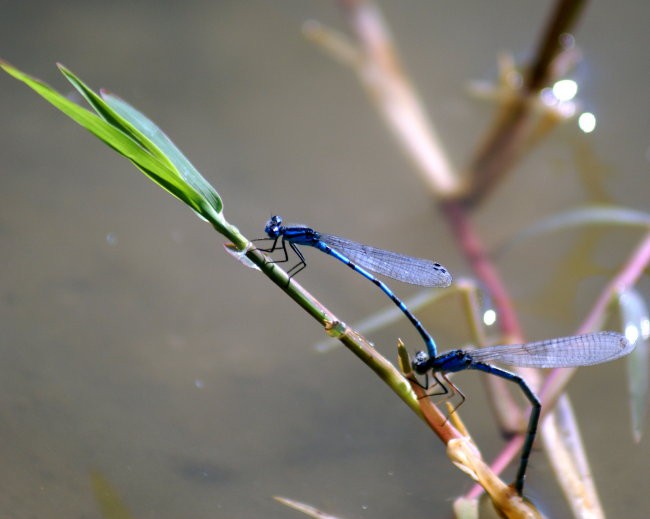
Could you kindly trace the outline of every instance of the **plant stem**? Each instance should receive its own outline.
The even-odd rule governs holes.
[[[523,84],[518,93],[501,111],[492,129],[470,161],[468,172],[471,179],[468,189],[457,199],[466,205],[478,205],[512,168],[527,149],[527,144],[536,127],[535,112],[534,108],[538,93],[544,87],[562,71],[552,65],[565,52],[570,52],[563,45],[561,36],[570,32],[578,20],[586,3],[586,0],[558,0],[547,24],[528,72],[523,79]]]
[[[382,380],[405,402],[414,413],[426,423],[446,445],[452,439],[460,439],[461,435],[438,409],[427,399],[421,399],[411,387],[411,381],[404,377],[396,367],[376,350],[367,340],[340,320],[297,282],[289,278],[285,271],[280,268],[278,264],[270,262],[266,255],[254,248],[246,251],[246,257],[251,261],[269,278],[324,327],[329,335],[338,339],[354,354],[379,375]]]

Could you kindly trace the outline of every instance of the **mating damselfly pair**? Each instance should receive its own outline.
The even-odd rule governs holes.
[[[429,377],[442,388],[444,393],[449,393],[448,387],[464,399],[462,392],[447,378],[446,374],[471,369],[481,371],[511,381],[518,385],[532,407],[526,436],[514,485],[517,492],[522,493],[528,460],[535,438],[541,411],[541,402],[523,378],[492,364],[496,362],[512,366],[546,368],[562,368],[592,365],[617,359],[631,352],[634,347],[621,334],[614,332],[604,332],[558,338],[523,344],[496,345],[478,349],[457,349],[438,355],[435,341],[419,321],[385,283],[374,276],[372,272],[407,283],[431,287],[448,287],[453,280],[448,270],[439,263],[376,248],[337,236],[319,232],[304,225],[284,225],[281,216],[272,216],[264,229],[268,237],[256,241],[273,240],[271,247],[259,250],[270,253],[280,249],[284,256],[273,263],[289,262],[288,245],[298,258],[298,262],[287,270],[290,279],[306,267],[306,261],[298,246],[310,246],[334,257],[379,287],[404,314],[416,329],[424,341],[427,351],[417,351],[413,361],[413,368],[416,373],[425,376],[425,389],[430,390]]]

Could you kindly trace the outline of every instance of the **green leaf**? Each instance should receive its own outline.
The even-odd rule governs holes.
[[[620,226],[646,229],[650,228],[650,214],[623,207],[596,205],[592,205],[560,213],[541,220],[519,233],[499,249],[498,255],[505,253],[521,242],[544,234],[590,225],[611,226]]]
[[[164,155],[173,164],[184,180],[203,196],[219,214],[222,210],[222,202],[217,192],[198,171],[162,130],[154,123],[144,115],[119,97],[102,90],[100,92],[104,101],[123,118],[132,124],[140,133],[145,135]]]
[[[97,115],[111,125],[121,130],[128,135],[139,144],[153,154],[157,151],[155,148],[148,148],[146,140],[140,140],[138,132],[117,114],[104,102],[102,98],[86,85],[62,64],[58,63],[57,66],[59,70],[95,111]],[[165,162],[169,162],[162,154],[158,154],[159,158]]]
[[[165,135],[154,124],[136,110],[130,107],[129,117],[135,119],[131,122],[106,102],[63,66],[59,66],[60,70],[99,115],[95,114],[71,101],[45,83],[22,72],[6,62],[0,60],[0,66],[9,74],[26,84],[45,99],[130,161],[150,179],[174,196],[188,205],[201,216],[216,225],[223,226],[223,220],[221,216],[222,202],[216,191],[192,166],[168,138],[162,139],[166,141],[162,149],[142,131],[138,129],[138,125],[147,126],[148,133]],[[165,155],[165,150],[169,151],[172,146],[175,151],[170,158]],[[126,111],[123,106],[127,104],[123,102],[119,107]],[[142,124],[142,120],[147,121],[147,125]]]

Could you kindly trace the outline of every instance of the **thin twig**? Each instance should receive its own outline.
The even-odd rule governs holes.
[[[514,342],[523,342],[523,333],[512,301],[500,275],[492,262],[486,249],[481,239],[469,218],[466,209],[460,204],[454,201],[441,203],[442,210],[452,230],[452,234],[477,277],[486,287],[492,297],[499,319],[499,325],[502,337]]]
[[[321,324],[329,335],[338,339],[354,354],[374,371],[378,374],[381,379],[436,433],[441,440],[447,444],[450,440],[461,436],[437,408],[429,409],[424,406],[420,396],[411,389],[411,381],[407,380],[398,369],[375,349],[370,342],[340,320],[297,282],[289,278],[285,271],[276,263],[271,262],[267,257],[255,248],[246,248],[245,256],[288,295]]]
[[[347,0],[340,2],[358,39],[358,48],[355,53],[340,38],[338,44],[331,44],[335,35],[331,30],[328,39],[322,36],[323,26],[317,26],[321,34],[312,40],[322,44],[330,54],[338,49],[344,49],[339,59],[353,66],[360,80],[393,134],[413,163],[427,185],[437,198],[451,198],[460,192],[460,183],[439,141],[435,130],[413,85],[404,71],[398,53],[379,9],[373,2],[358,0]]]
[[[441,207],[452,230],[452,234],[477,277],[487,288],[492,298],[499,319],[498,324],[504,342],[523,342],[523,333],[512,301],[500,275],[492,262],[465,209],[461,204],[455,201],[441,202]],[[490,400],[491,405],[503,429],[509,431],[523,430],[520,428],[522,415],[510,392],[506,380],[494,377],[488,377],[485,382],[489,387],[489,392],[496,397]]]
[[[349,1],[343,3],[349,18],[367,58],[366,70],[372,70],[374,84],[382,86],[378,106],[384,114],[391,114],[385,118],[401,142],[412,142],[414,137],[412,130],[414,121],[407,118],[394,117],[400,114],[412,114],[415,105],[419,114],[423,114],[419,99],[414,95],[404,96],[404,85],[408,85],[407,92],[413,92],[397,59],[395,47],[377,8],[369,2]],[[501,318],[500,324],[505,334],[516,340],[521,337],[521,330],[512,304],[497,272],[488,259],[481,241],[468,220],[466,214],[461,205],[451,202],[443,206],[462,248],[483,282],[489,289]],[[387,85],[400,85],[400,88],[386,88]],[[504,396],[510,399],[510,394],[502,389]],[[519,417],[521,413],[508,413]],[[437,150],[441,148],[436,144]]]
[[[576,333],[586,333],[596,330],[604,320],[608,305],[618,292],[634,285],[650,263],[650,234],[646,234],[625,263],[618,275],[614,277],[602,291],[585,320]],[[541,427],[545,427],[545,416],[554,409],[555,404],[575,372],[575,368],[554,369],[545,380],[539,394],[542,405],[542,416],[540,420]],[[513,460],[523,444],[523,436],[517,436],[510,440],[491,465],[492,469],[498,473]],[[477,492],[474,488],[470,496]],[[591,500],[597,500],[597,496],[593,496]],[[555,436],[560,439],[559,431]],[[573,450],[578,449],[575,444]]]
[[[583,10],[586,5],[586,0],[562,0],[558,1],[546,27],[534,59],[524,82],[524,88],[529,92],[537,92],[546,85],[549,79],[554,75],[553,64],[559,54],[565,50],[565,46],[562,40],[563,35],[570,33],[575,25],[579,20]]]
[[[481,199],[528,148],[532,136],[536,135],[534,125],[532,96],[559,71],[554,70],[554,64],[565,61],[562,57],[564,50],[559,35],[569,31],[584,6],[584,2],[579,0],[560,0],[544,33],[537,55],[525,79],[520,95],[512,99],[501,112],[495,130],[482,148],[477,153],[470,169],[472,184],[466,194],[451,202],[449,196],[440,197],[440,190],[436,191],[443,203],[442,208],[462,250],[477,276],[491,293],[499,313],[501,329],[507,340],[521,342],[523,336],[513,304],[497,271],[489,259],[484,248],[467,215],[466,206],[468,202],[474,203]],[[379,106],[389,125],[403,144],[413,140],[413,136],[403,124],[408,118],[397,118],[394,114],[412,113],[412,106],[405,102],[398,88],[385,88],[385,85],[395,85],[394,77],[399,77],[399,84],[410,86],[398,61],[394,45],[374,5],[360,0],[350,0],[342,2],[366,56],[370,63],[364,63],[364,70],[373,72],[373,85],[382,85]],[[496,459],[500,463],[514,455],[521,445],[522,437],[518,436],[509,443],[504,455]],[[410,96],[408,100],[420,104],[416,96]],[[419,108],[417,113],[424,113],[424,108]],[[407,145],[406,149],[413,153],[413,149]]]
[[[523,84],[519,91],[519,95],[511,99],[500,112],[492,130],[470,162],[468,169],[470,180],[467,191],[458,198],[466,205],[477,205],[515,165],[524,152],[529,150],[528,141],[536,128],[535,108],[539,91],[564,70],[554,67],[554,63],[563,63],[562,54],[574,52],[563,46],[562,35],[571,32],[587,2],[583,0],[559,0],[547,24],[528,73],[524,75]]]

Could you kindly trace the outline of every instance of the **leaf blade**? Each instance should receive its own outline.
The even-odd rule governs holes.
[[[155,123],[124,100],[113,94],[102,91],[102,98],[114,111],[131,124],[153,144],[175,167],[183,179],[205,198],[219,214],[223,207],[222,201],[216,190],[207,181],[173,142]]]
[[[128,127],[127,122],[122,120],[119,115],[114,113],[109,106],[72,73],[61,67],[62,71],[68,80],[80,91],[93,107],[97,106],[104,117],[98,115],[75,103],[58,92],[48,84],[21,71],[5,61],[0,60],[0,67],[16,79],[24,83],[47,101],[130,161],[151,180],[174,196],[188,205],[197,213],[213,223],[220,220],[213,204],[214,200],[206,200],[204,196],[186,182],[176,169],[174,165],[155,145],[147,143],[145,135],[138,135],[137,129]],[[218,207],[223,207],[219,202]]]
[[[521,231],[499,248],[498,256],[503,255],[522,242],[541,235],[553,232],[593,225],[635,227],[646,229],[650,228],[650,214],[645,212],[619,206],[590,205],[576,209],[555,214],[541,220]]]
[[[634,288],[630,288],[618,294],[618,299],[620,316],[625,334],[630,342],[636,342],[636,348],[627,359],[628,386],[633,436],[636,442],[640,442],[643,431],[646,415],[649,388],[650,386],[648,368],[650,354],[648,350],[648,340],[650,336],[650,314],[646,303],[640,292]]]

